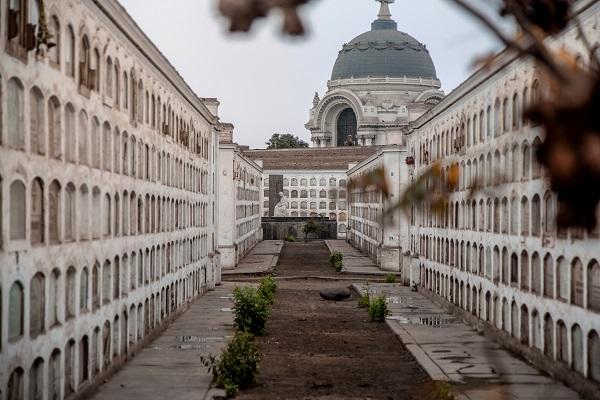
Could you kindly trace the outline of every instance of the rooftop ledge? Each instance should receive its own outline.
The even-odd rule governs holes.
[[[343,79],[329,80],[328,85],[329,88],[348,85],[384,84],[403,84],[407,85],[430,86],[438,88],[441,88],[441,81],[437,79],[427,78],[412,78],[404,76],[405,77],[391,77],[376,77],[356,78],[352,77]]]

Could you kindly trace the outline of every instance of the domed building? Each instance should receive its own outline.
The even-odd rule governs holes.
[[[317,92],[314,98],[309,121],[305,127],[311,131],[311,137],[314,147],[362,146],[396,144],[402,144],[403,132],[411,121],[415,120],[444,97],[435,67],[426,46],[408,34],[398,30],[397,24],[391,17],[389,6],[395,0],[378,0],[381,4],[378,19],[373,22],[371,30],[358,36],[343,46],[335,63],[325,96],[321,99]]]

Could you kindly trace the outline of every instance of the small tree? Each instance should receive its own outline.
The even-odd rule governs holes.
[[[279,149],[302,148],[308,148],[309,144],[298,137],[291,134],[273,134],[272,136],[266,144],[268,149]]]

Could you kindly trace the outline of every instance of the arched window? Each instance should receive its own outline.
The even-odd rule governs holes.
[[[557,348],[556,350],[557,360],[567,363],[569,362],[569,355],[568,334],[566,326],[562,320],[557,321],[556,336],[556,340]]]
[[[76,214],[75,209],[76,195],[76,191],[75,186],[71,183],[69,183],[66,188],[65,194],[64,211],[64,237],[66,241],[71,241],[75,239],[75,234]]]
[[[10,187],[10,240],[26,240],[26,192],[25,185],[20,181],[14,181]]]
[[[83,165],[89,165],[88,150],[89,145],[88,134],[88,118],[86,113],[82,110],[79,114],[78,135],[79,159],[79,163]]]
[[[588,377],[596,382],[600,383],[600,337],[596,331],[592,330],[589,334],[588,339]]]
[[[22,368],[18,367],[11,373],[8,382],[6,395],[7,399],[14,400],[22,400],[25,398],[24,387],[24,372]]]
[[[111,232],[112,213],[111,200],[110,196],[108,193],[104,196],[102,209],[103,215],[103,236],[110,236]]]
[[[75,120],[75,110],[71,104],[67,104],[65,108],[65,147],[66,157],[67,161],[72,162],[76,162],[77,149],[76,145]]]
[[[53,46],[48,49],[48,54],[51,65],[56,68],[60,69],[61,42],[61,38],[60,23],[57,17],[53,15],[50,20],[50,23],[48,24],[49,32],[52,38]]]
[[[89,275],[87,267],[83,267],[80,277],[79,296],[79,309],[80,313],[84,313],[88,311],[89,307]]]
[[[48,107],[48,153],[51,158],[58,159],[62,156],[61,145],[61,128],[62,122],[60,104],[56,97],[49,98]]]
[[[510,228],[510,232],[513,236],[518,234],[518,202],[516,198],[512,198],[511,200],[510,209],[510,216],[511,214],[510,223],[511,227]]]
[[[555,329],[553,320],[550,314],[546,314],[544,318],[544,354],[552,359],[554,358],[554,329]]]
[[[101,62],[100,53],[98,49],[94,49],[94,55],[92,58],[92,62],[90,72],[90,89],[99,92],[100,90],[100,66]]]
[[[588,308],[596,311],[600,311],[600,265],[597,260],[593,260],[588,264],[587,271],[587,286],[588,284],[587,293],[587,304]],[[600,365],[597,366],[600,368]]]
[[[527,198],[526,197],[522,197],[521,202],[521,233],[524,237],[529,235],[530,223],[530,216],[529,203]]]
[[[519,180],[521,176],[520,174],[519,153],[519,147],[515,144],[512,149],[512,181],[515,182]]]
[[[554,264],[551,255],[547,254],[544,259],[544,296],[550,298],[554,298]]]
[[[79,382],[82,383],[87,381],[89,377],[89,370],[90,366],[89,359],[89,343],[88,336],[84,335],[81,340],[79,344]]]
[[[58,269],[54,269],[49,277],[49,291],[48,295],[49,313],[49,327],[52,327],[60,323],[60,319],[58,306],[59,302],[59,290],[63,291],[59,286],[60,275],[60,271]]]
[[[124,71],[123,74],[122,85],[123,91],[122,95],[123,97],[122,104],[124,109],[128,109],[129,105],[129,91],[128,76],[126,71]]]
[[[512,125],[513,129],[517,129],[519,125],[519,122],[521,118],[521,113],[520,109],[519,102],[518,94],[515,92],[512,99]]]
[[[564,257],[561,256],[557,261],[557,272],[558,280],[557,278],[558,288],[558,298],[566,302],[569,298],[569,292],[570,270],[569,265]]]
[[[572,262],[571,271],[571,302],[576,305],[583,306],[584,296],[584,275],[583,264],[579,258],[575,258]]]
[[[111,57],[109,56],[107,59],[106,63],[106,67],[105,71],[106,75],[105,84],[105,92],[107,96],[107,97],[112,98],[113,92],[113,75],[114,71],[113,64]]]
[[[31,211],[30,215],[31,235],[31,241],[32,245],[44,244],[45,235],[44,214],[44,198],[43,183],[39,177],[33,180],[31,188]]]
[[[66,278],[65,293],[65,313],[66,319],[69,319],[75,317],[76,311],[77,298],[76,293],[76,271],[74,267],[69,267]]]
[[[529,280],[529,259],[528,255],[526,251],[521,252],[520,264],[520,268],[521,282],[520,286],[522,290],[523,289],[527,291],[530,287]]]
[[[498,97],[495,101],[494,106],[494,125],[493,129],[494,137],[500,136],[502,132],[502,123],[503,119],[502,110],[505,108],[501,108],[500,98],[499,100]],[[488,115],[488,119],[490,117],[489,113]]]
[[[524,143],[522,149],[522,178],[525,179],[530,179],[531,176],[530,172],[531,160],[531,153],[529,145],[526,143]]]
[[[93,266],[92,273],[92,287],[91,285],[92,291],[92,306],[93,310],[99,309],[100,304],[101,294],[100,289],[101,291],[100,284],[100,265],[97,261]]]
[[[7,121],[7,140],[6,144],[10,147],[19,150],[25,150],[24,114],[24,100],[23,87],[21,83],[18,79],[14,78],[9,81],[7,87],[7,111],[5,114]]]
[[[38,357],[31,366],[29,374],[29,400],[43,400],[44,378],[44,361],[42,357]]]
[[[33,87],[30,92],[30,152],[33,154],[45,154],[45,117],[44,100],[43,95],[37,87]]]
[[[51,183],[49,190],[49,226],[48,224],[49,232],[49,239],[51,244],[55,244],[59,243],[60,239],[59,232],[59,215],[60,193],[60,184],[56,180]]]
[[[23,335],[24,327],[24,302],[23,287],[21,283],[17,281],[11,287],[9,298],[9,313],[8,336],[9,340],[14,340],[19,338]]]
[[[72,27],[69,25],[67,28],[65,44],[65,52],[66,50],[65,59],[65,71],[67,76],[74,78],[75,76],[75,36]]]
[[[107,260],[103,265],[102,274],[102,300],[103,304],[109,304],[111,300],[112,278],[111,263]]]
[[[531,164],[532,172],[532,178],[537,179],[541,177],[542,175],[542,167],[538,160],[536,155],[538,154],[539,149],[541,145],[541,141],[539,137],[536,137],[533,142],[531,154],[532,154],[531,158],[532,160]]]
[[[540,294],[542,293],[541,287],[542,277],[542,272],[541,261],[538,253],[534,252],[531,259],[532,273],[531,282],[532,280],[531,290],[533,293]]]
[[[70,339],[65,347],[64,379],[65,393],[65,398],[69,397],[73,393],[74,393],[76,388],[75,375],[75,350],[76,344],[74,340]]]
[[[30,304],[29,317],[30,324],[29,328],[30,336],[34,338],[45,330],[45,278],[42,273],[38,273],[31,279],[30,290]]]

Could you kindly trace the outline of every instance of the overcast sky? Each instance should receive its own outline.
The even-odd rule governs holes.
[[[309,142],[309,134],[305,127],[315,90],[322,96],[341,45],[370,29],[371,22],[376,18],[379,6],[374,0],[317,0],[300,10],[309,24],[310,34],[300,39],[285,38],[280,33],[280,17],[277,13],[254,25],[252,34],[228,34],[226,21],[217,15],[215,0],[120,0],[134,19],[200,97],[216,97],[221,101],[220,120],[235,124],[235,141],[256,148],[264,148],[264,142],[274,133],[292,133]],[[444,0],[397,0],[391,10],[400,30],[408,33],[427,46],[433,59],[444,90],[448,93],[472,73],[472,61],[478,56],[498,47],[496,41],[475,21]]]

